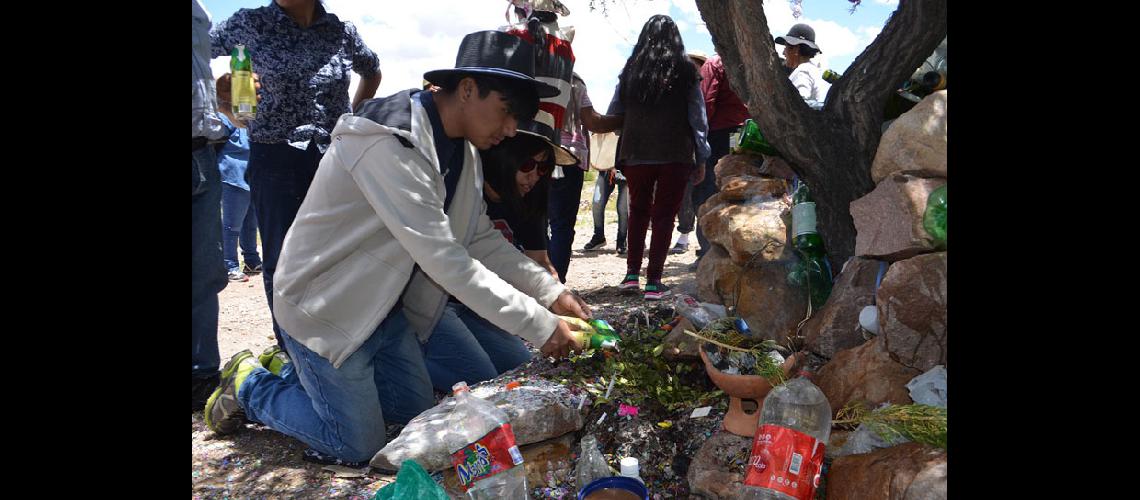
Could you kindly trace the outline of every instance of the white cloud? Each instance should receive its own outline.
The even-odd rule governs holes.
[[[899,2],[898,0],[875,0],[876,5],[877,4],[893,6],[897,6]]]
[[[366,44],[378,55],[383,76],[377,96],[385,96],[407,88],[420,87],[424,71],[453,67],[456,51],[463,36],[474,31],[496,29],[505,24],[506,0],[436,0],[429,5],[423,2],[378,2],[374,0],[325,0],[326,8],[343,20],[350,21],[356,26]],[[574,26],[576,34],[573,44],[576,59],[575,70],[586,82],[596,109],[603,113],[607,107],[619,74],[645,22],[654,14],[670,14],[682,29],[687,48],[697,48],[712,53],[710,36],[694,0],[621,0],[608,6],[608,17],[599,9],[590,13],[587,0],[563,0],[572,14],[558,20],[562,26]],[[828,61],[839,61],[844,67],[831,68],[841,71],[872,40],[872,28],[861,28],[857,34],[835,22],[808,18],[793,19],[787,0],[766,0],[766,13],[773,36],[783,34],[796,22],[807,22],[817,31],[817,41],[825,52],[815,59],[828,68]],[[228,70],[229,57],[213,59],[211,66],[217,76]],[[353,72],[350,96],[354,93],[359,77]],[[263,3],[250,1],[250,8]]]

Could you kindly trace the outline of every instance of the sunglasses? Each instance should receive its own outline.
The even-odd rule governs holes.
[[[544,163],[540,163],[532,158],[525,161],[518,169],[521,172],[528,173],[537,168],[540,176],[544,176],[550,171],[550,167]]]

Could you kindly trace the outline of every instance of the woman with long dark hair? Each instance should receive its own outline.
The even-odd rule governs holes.
[[[617,164],[626,178],[630,196],[627,273],[618,288],[638,290],[646,232],[652,222],[653,236],[650,244],[644,299],[657,301],[670,294],[669,288],[661,283],[664,263],[686,182],[698,183],[703,179],[705,164],[710,153],[707,141],[707,119],[697,71],[687,56],[678,28],[669,16],[655,15],[646,22],[636,44],[621,73],[608,114],[624,114]]]

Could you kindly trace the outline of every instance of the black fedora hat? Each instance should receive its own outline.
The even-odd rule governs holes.
[[[554,140],[553,136],[554,132],[549,123],[542,123],[544,120],[537,116],[535,120],[531,120],[519,121],[516,130],[518,134],[522,134],[534,136],[540,138],[549,145],[552,149],[555,164],[561,166],[573,166],[578,164],[579,160],[571,151]],[[548,118],[552,116],[548,114],[544,115]]]
[[[809,25],[800,23],[795,25],[790,28],[787,35],[775,38],[775,43],[782,45],[797,45],[804,44],[821,53],[823,52],[815,43],[815,31]]]
[[[473,73],[498,76],[528,82],[535,88],[539,97],[552,97],[561,93],[557,88],[535,79],[535,50],[533,45],[519,37],[498,31],[481,31],[466,35],[461,42],[456,59],[455,68],[430,71],[424,74],[424,79],[434,83],[449,75]]]

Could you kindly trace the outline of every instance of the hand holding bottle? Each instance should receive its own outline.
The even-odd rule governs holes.
[[[705,170],[706,166],[702,163],[695,168],[692,172],[690,176],[690,183],[694,186],[698,185],[704,180],[705,174]]]
[[[582,351],[582,346],[578,336],[572,331],[579,328],[560,319],[553,333],[540,349],[541,354],[548,357],[563,358],[574,352]]]

